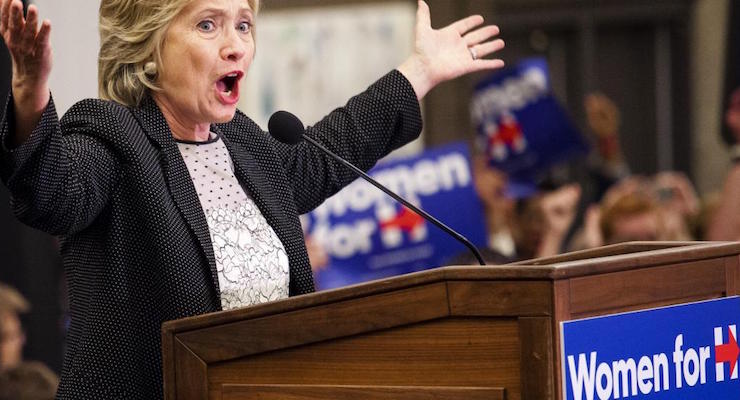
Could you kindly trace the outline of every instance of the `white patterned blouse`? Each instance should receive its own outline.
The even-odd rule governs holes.
[[[211,133],[210,141],[194,142],[178,141],[178,146],[191,177],[207,220],[214,251],[219,281],[222,309],[227,310],[285,298],[289,296],[289,262],[284,246],[255,204],[236,179],[231,158],[225,145],[216,133]]]

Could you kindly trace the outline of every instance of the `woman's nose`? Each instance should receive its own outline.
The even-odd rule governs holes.
[[[224,60],[237,61],[241,60],[246,53],[247,42],[242,38],[236,30],[227,32],[221,51],[221,56]]]

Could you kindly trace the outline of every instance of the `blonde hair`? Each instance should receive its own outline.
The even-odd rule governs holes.
[[[660,220],[661,218],[659,206],[654,198],[640,191],[627,193],[604,205],[602,209],[599,224],[605,243],[612,244],[616,226],[618,222],[626,218],[646,214],[655,215]],[[656,240],[661,240],[661,238],[656,238]]]
[[[42,363],[33,361],[21,363],[0,373],[0,400],[20,399],[35,400],[53,400],[58,387],[59,379],[55,373]]]
[[[103,99],[112,100],[127,106],[137,106],[149,90],[157,91],[162,89],[157,85],[157,75],[145,64],[154,61],[161,72],[163,65],[161,55],[166,32],[174,18],[193,0],[101,0],[99,19],[100,47],[98,59],[98,78],[99,96]],[[258,12],[259,0],[247,0],[254,14]]]

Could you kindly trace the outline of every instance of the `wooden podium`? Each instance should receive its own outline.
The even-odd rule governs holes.
[[[383,399],[419,400],[424,399],[560,399],[559,323],[566,320],[740,294],[740,243],[708,242],[635,242],[501,266],[460,266],[440,268],[238,310],[205,315],[164,323],[162,332],[165,393],[167,399],[215,399],[224,400],[279,399],[283,400],[334,399],[366,400]]]

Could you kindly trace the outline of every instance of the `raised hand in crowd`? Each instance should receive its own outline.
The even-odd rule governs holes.
[[[541,243],[538,252],[537,257],[544,257],[556,255],[561,253],[561,248],[567,232],[574,220],[581,194],[581,189],[579,185],[575,184],[570,184],[543,195],[541,201],[541,206],[544,218],[544,230]]]
[[[575,251],[604,246],[604,238],[601,229],[601,207],[597,204],[592,204],[586,209],[582,225],[575,235],[569,246],[568,251]]]
[[[596,92],[587,95],[584,102],[588,124],[593,133],[599,138],[612,136],[618,134],[620,122],[620,112],[616,105],[612,100],[602,93]]]
[[[621,120],[619,109],[611,99],[602,93],[595,92],[587,95],[584,101],[584,106],[589,128],[595,137],[596,143],[596,149],[605,173],[614,178],[620,178],[625,176],[630,172],[625,162],[620,143],[619,133]]]
[[[654,184],[659,200],[662,205],[666,206],[683,217],[688,218],[694,217],[699,211],[699,198],[691,182],[686,175],[680,172],[672,171],[659,172],[654,177]]]

